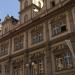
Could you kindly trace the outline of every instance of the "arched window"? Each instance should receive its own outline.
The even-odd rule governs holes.
[[[26,0],[25,3],[25,9],[28,5],[28,1]]]
[[[25,15],[24,20],[24,22],[28,21],[28,15]]]

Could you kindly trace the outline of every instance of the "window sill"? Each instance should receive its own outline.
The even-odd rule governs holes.
[[[50,39],[51,40],[53,40],[63,36],[69,34],[67,33],[71,33],[68,31],[64,31],[66,32],[63,32],[57,35],[53,36],[51,34]]]
[[[65,30],[65,31],[59,33],[51,36],[51,37],[55,37],[60,35],[68,31],[69,30]]]
[[[74,67],[73,69],[72,67],[71,69],[59,71],[54,73],[59,74],[67,73],[75,71]]]

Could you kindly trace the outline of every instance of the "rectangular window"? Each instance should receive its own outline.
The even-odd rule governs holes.
[[[39,51],[41,52],[37,52],[30,55],[31,64],[30,64],[32,71],[33,74],[31,75],[38,75],[36,74],[40,75],[44,75],[45,73],[45,62],[44,55],[45,57],[44,51]]]
[[[43,41],[43,25],[39,25],[41,26],[36,26],[31,32],[31,40],[32,44],[35,44],[40,42]]]
[[[73,66],[72,60],[72,56],[70,52],[68,51],[66,51],[59,54],[56,54],[55,57],[56,70],[57,71],[66,70],[64,69],[68,70],[66,69],[71,69]]]
[[[23,58],[19,58],[13,61],[13,66],[12,64],[13,68],[13,75],[23,75]]]
[[[5,42],[1,44],[0,47],[0,56],[3,56],[8,54],[8,49],[9,43],[7,42]]]
[[[62,16],[61,19],[53,20],[55,21],[51,22],[51,26],[52,36],[55,36],[66,31],[67,31],[66,24],[66,17],[63,18]]]
[[[23,44],[24,40],[24,35],[20,35],[20,36],[14,38],[14,49],[15,51],[23,48],[24,42]]]
[[[10,71],[8,70],[10,70],[9,67],[9,62],[5,62],[4,67],[5,74],[8,75]]]

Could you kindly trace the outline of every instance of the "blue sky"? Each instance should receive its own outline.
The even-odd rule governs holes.
[[[4,18],[8,13],[11,17],[11,15],[15,17],[16,18],[20,17],[19,16],[18,11],[19,13],[19,1],[17,0],[0,0],[0,19],[2,19],[2,22]]]

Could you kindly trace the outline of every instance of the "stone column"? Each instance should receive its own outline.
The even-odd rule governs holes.
[[[24,54],[24,75],[29,75],[28,71],[29,73],[28,69],[29,71],[28,66],[29,66],[28,63],[28,53],[26,51]]]
[[[46,49],[46,55],[45,60],[46,58],[46,63],[47,75],[53,75],[52,68],[52,63],[51,50],[50,51],[49,46],[47,46]]]
[[[71,38],[70,37],[72,45],[74,54],[75,55],[75,36],[73,34]],[[75,69],[75,56],[73,58],[73,66]]]

